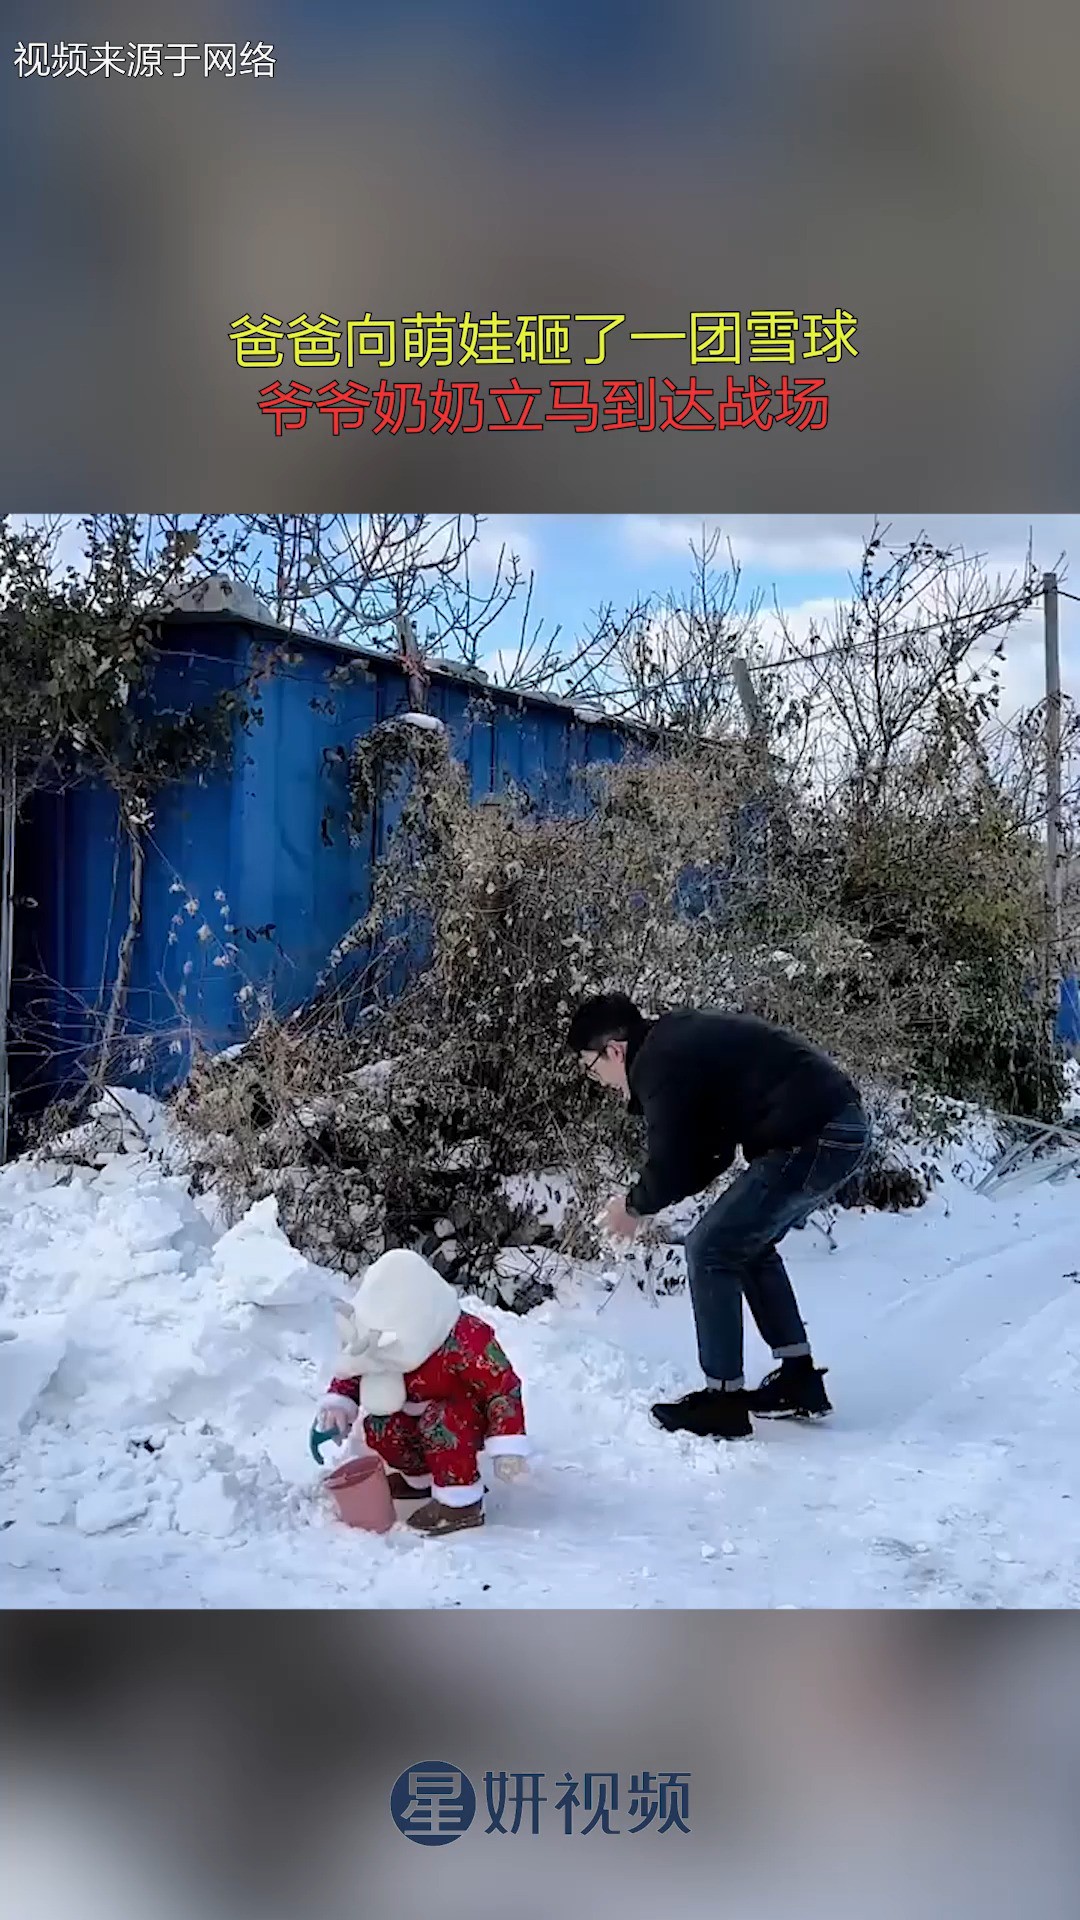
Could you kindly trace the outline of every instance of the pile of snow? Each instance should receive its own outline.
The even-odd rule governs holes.
[[[149,1533],[224,1537],[274,1515],[286,1524],[298,1490],[275,1466],[272,1441],[277,1418],[302,1429],[316,1386],[315,1352],[326,1365],[333,1351],[332,1301],[340,1296],[340,1283],[296,1254],[277,1225],[275,1201],[262,1202],[230,1231],[219,1234],[187,1192],[183,1176],[165,1174],[147,1156],[127,1153],[99,1171],[77,1167],[58,1177],[51,1169],[24,1165],[6,1170],[0,1185],[0,1217],[9,1251],[0,1330],[0,1396],[5,1412],[2,1444],[15,1498],[7,1509],[19,1526],[72,1526],[82,1534],[100,1534],[137,1522]]]
[[[95,1104],[87,1120],[63,1134],[53,1147],[57,1157],[103,1167],[118,1154],[148,1150],[166,1151],[168,1136],[164,1113],[159,1104],[149,1097],[128,1089],[109,1089]]]
[[[0,1171],[0,1585],[7,1605],[174,1606],[1072,1606],[1080,1602],[1080,1179],[1037,1188],[994,1205],[951,1172],[921,1211],[901,1215],[847,1214],[792,1235],[785,1249],[838,1412],[826,1426],[761,1425],[753,1441],[732,1449],[660,1432],[648,1419],[651,1401],[697,1384],[693,1329],[687,1297],[624,1283],[634,1268],[614,1255],[589,1272],[562,1264],[557,1297],[523,1318],[484,1308],[522,1376],[536,1460],[524,1485],[494,1488],[486,1530],[448,1542],[352,1533],[334,1518],[307,1450],[307,1430],[336,1352],[333,1306],[351,1284],[294,1252],[267,1200],[226,1231],[207,1201],[192,1199],[158,1110],[136,1102],[113,1124],[101,1110],[56,1163],[20,1162]],[[753,1375],[770,1362],[752,1331],[746,1360]],[[541,1183],[556,1219],[564,1193],[556,1174]]]

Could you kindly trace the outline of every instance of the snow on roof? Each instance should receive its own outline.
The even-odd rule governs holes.
[[[489,684],[489,676],[483,669],[466,663],[435,656],[424,659],[424,663],[426,670],[448,675],[454,678],[471,680],[484,685]]]
[[[275,627],[279,625],[266,603],[248,586],[226,575],[216,575],[167,596],[167,604],[170,611],[176,613],[230,613],[240,620],[251,621],[260,625]]]

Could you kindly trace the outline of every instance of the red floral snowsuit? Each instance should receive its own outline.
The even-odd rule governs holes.
[[[404,1410],[387,1416],[365,1416],[363,1430],[367,1445],[415,1487],[430,1487],[436,1498],[448,1505],[467,1505],[484,1495],[478,1457],[481,1448],[490,1456],[505,1453],[527,1452],[521,1383],[489,1325],[471,1314],[461,1313],[446,1341],[416,1370],[404,1376],[408,1399]],[[327,1398],[359,1407],[361,1380],[340,1378],[333,1380]]]

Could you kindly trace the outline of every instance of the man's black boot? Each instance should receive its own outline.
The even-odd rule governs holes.
[[[778,1368],[769,1373],[756,1389],[751,1389],[747,1397],[750,1411],[760,1417],[813,1419],[826,1417],[832,1410],[823,1385],[824,1370],[816,1367],[811,1356],[783,1359]]]
[[[685,1431],[701,1437],[710,1437],[720,1440],[733,1440],[752,1437],[752,1428],[748,1407],[748,1395],[744,1389],[730,1391],[707,1388],[692,1392],[675,1403],[658,1403],[652,1407],[653,1417],[661,1427],[670,1432]]]

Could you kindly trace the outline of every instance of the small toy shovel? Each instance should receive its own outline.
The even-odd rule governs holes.
[[[328,1430],[323,1430],[314,1425],[310,1432],[309,1441],[310,1451],[315,1462],[318,1466],[323,1467],[322,1450],[331,1441],[340,1446],[344,1442],[346,1435],[336,1428]]]

